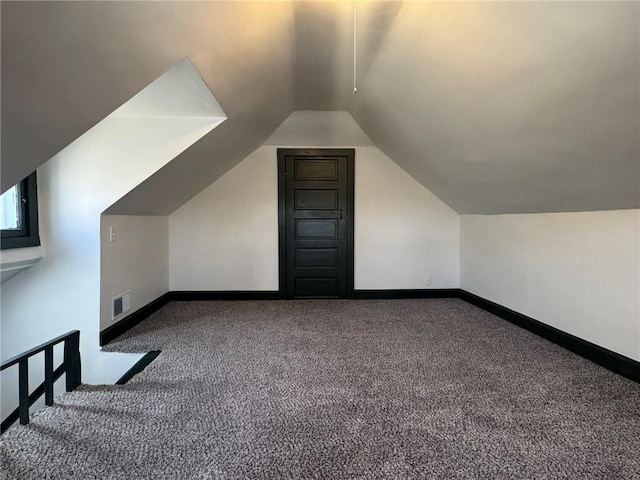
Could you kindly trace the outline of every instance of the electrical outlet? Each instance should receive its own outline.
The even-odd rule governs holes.
[[[430,286],[431,284],[431,275],[427,274],[426,273],[424,280],[424,285],[426,286]]]

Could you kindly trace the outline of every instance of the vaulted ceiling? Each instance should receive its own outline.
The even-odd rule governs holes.
[[[169,214],[261,145],[293,110],[347,110],[380,149],[459,213],[509,213],[639,208],[640,198],[640,4],[636,2],[357,2],[357,95],[353,95],[353,3],[349,1],[324,2],[1,2],[2,187],[3,191],[66,146],[183,58],[189,56],[225,111],[229,119],[118,202],[120,213]]]

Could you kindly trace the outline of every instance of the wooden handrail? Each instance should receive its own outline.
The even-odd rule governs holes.
[[[1,363],[0,372],[17,364],[19,368],[18,378],[19,406],[1,423],[0,433],[3,433],[19,418],[22,425],[29,423],[29,407],[35,403],[44,393],[46,406],[53,405],[53,396],[54,384],[57,379],[66,373],[66,391],[70,392],[81,384],[80,334],[80,330],[74,330],[28,350]],[[33,393],[29,394],[28,370],[29,358],[44,351],[45,381],[35,389]],[[54,346],[64,341],[64,356],[63,363],[54,370],[53,363],[53,350]]]

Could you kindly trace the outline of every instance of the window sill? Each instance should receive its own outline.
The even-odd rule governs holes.
[[[4,283],[9,279],[38,262],[42,257],[43,253],[43,249],[40,245],[39,247],[19,248],[15,249],[3,250],[0,254],[0,283]]]

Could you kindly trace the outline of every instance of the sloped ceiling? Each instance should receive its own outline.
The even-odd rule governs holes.
[[[227,121],[145,182],[131,194],[132,209],[143,213],[166,213],[172,211],[210,183],[262,143],[293,110],[292,35],[294,9],[292,3],[200,2],[2,2],[2,189],[8,188],[101,120],[183,58],[189,56],[227,115]]]
[[[358,95],[352,95],[353,3],[347,2],[2,2],[2,189],[6,189],[84,132],[181,59],[189,56],[227,114],[229,119],[114,205],[114,213],[169,214],[262,144],[293,110],[347,110],[377,146],[459,213],[508,213],[636,208],[640,206],[640,5],[636,2],[358,2]]]
[[[377,146],[459,213],[513,213],[612,209],[636,207],[640,204],[640,4],[636,2],[477,2],[468,4],[448,3],[411,3],[403,5],[388,32],[383,45],[368,71],[362,75],[361,97],[350,111]]]

